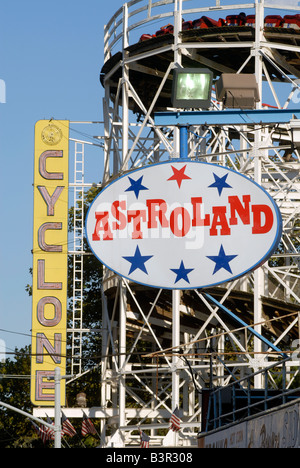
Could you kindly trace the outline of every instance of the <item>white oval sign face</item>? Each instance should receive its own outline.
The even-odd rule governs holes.
[[[218,165],[180,160],[172,161],[136,170],[121,177],[106,187],[91,204],[86,221],[86,233],[89,244],[96,257],[106,266],[118,274],[135,282],[154,287],[169,289],[188,289],[208,287],[232,280],[243,275],[263,264],[276,248],[280,240],[282,231],[281,215],[275,203],[265,190],[241,174]]]

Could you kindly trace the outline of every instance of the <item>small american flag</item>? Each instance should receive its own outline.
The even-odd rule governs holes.
[[[81,430],[82,436],[85,436],[89,434],[96,435],[97,433],[97,432],[91,420],[84,414],[83,417],[82,427]]]
[[[44,444],[49,440],[53,440],[54,435],[54,431],[49,428],[45,427],[47,426],[42,426],[40,427],[32,421],[31,420],[32,426],[33,424],[34,429],[37,434],[41,439]]]
[[[71,437],[75,436],[77,434],[75,429],[67,417],[62,412],[62,425],[63,435],[67,435]]]
[[[177,406],[173,413],[170,419],[170,425],[171,423],[170,429],[174,432],[178,432],[180,429],[181,419],[180,421],[179,414],[179,410]]]
[[[142,448],[149,448],[150,442],[150,437],[142,431],[140,431],[140,437],[141,441],[140,446]]]
[[[48,433],[48,440],[54,440],[55,438],[55,433],[54,429],[48,428],[50,427],[42,426],[42,428],[47,435]],[[54,425],[53,421],[47,415],[47,423],[50,424]]]

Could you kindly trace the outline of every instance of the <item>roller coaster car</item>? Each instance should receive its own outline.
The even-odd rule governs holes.
[[[192,22],[193,26],[193,29],[199,29],[206,28],[217,27],[219,26],[218,22],[206,16],[203,16],[199,19],[197,19]]]
[[[246,18],[245,26],[248,26],[255,27],[255,15],[248,15]]]
[[[266,16],[264,21],[265,27],[282,27],[283,23],[283,19],[281,16],[277,15],[268,15],[270,16]],[[255,27],[255,15],[247,15],[245,25],[248,26]],[[295,15],[296,16],[300,16],[300,15]],[[294,16],[293,17],[290,18],[294,18]]]
[[[160,30],[156,32],[156,37],[163,36],[161,35],[173,34],[174,32],[174,26],[170,24],[167,25],[162,27],[161,28]]]
[[[277,15],[268,15],[270,16],[266,16],[264,22],[265,23],[265,27],[274,27],[278,28],[282,27],[283,22],[283,18],[281,16]]]
[[[300,29],[300,14],[295,14],[297,15],[285,15],[283,19],[283,22],[282,27],[285,28]]]
[[[246,17],[245,13],[242,12],[238,15],[230,15],[226,17],[225,25],[228,26],[244,26],[246,22]]]
[[[228,15],[225,20],[221,18],[217,21],[205,16],[202,17],[193,21],[183,21],[182,26],[182,30],[185,31],[193,29],[197,29],[228,26],[248,26],[255,27],[255,15],[250,15],[246,16],[242,11],[239,15]],[[278,28],[282,28],[300,29],[300,13],[295,15],[285,15],[283,19],[280,15],[269,15],[265,17],[264,22],[265,27]],[[140,42],[146,41],[151,39],[157,37],[169,34],[174,34],[174,27],[171,23],[162,27],[154,35],[148,34],[143,34],[140,39]]]
[[[182,30],[184,31],[193,29],[193,21],[184,21],[182,24]]]
[[[147,34],[143,34],[140,39],[139,42],[143,42],[151,39],[157,36],[153,35]]]

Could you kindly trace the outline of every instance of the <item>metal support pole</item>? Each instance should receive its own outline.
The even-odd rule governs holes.
[[[186,126],[181,126],[179,127],[180,133],[180,158],[185,159],[189,158],[188,157],[188,127]]]
[[[53,429],[53,424],[48,423],[41,419],[36,417],[31,414],[17,408],[4,402],[0,401],[0,407],[3,407],[8,409],[34,421],[40,424],[45,426],[50,429]]]
[[[124,165],[128,154],[129,145],[128,141],[129,125],[129,92],[128,88],[129,72],[129,67],[125,64],[126,53],[126,49],[129,45],[128,30],[128,6],[126,3],[123,7],[123,59],[124,63],[123,67],[123,71],[122,96],[122,106],[123,110],[122,119],[122,166]],[[122,168],[126,170],[128,168],[124,167]]]
[[[180,33],[182,30],[182,0],[178,0],[175,4],[174,13],[174,62],[179,65],[182,66],[182,50],[180,46],[181,38]]]
[[[180,290],[172,290],[172,343],[173,349],[180,345],[180,313],[179,309],[180,303]],[[178,364],[179,358],[175,353],[172,358],[172,412],[178,407],[179,409],[179,393],[180,377],[178,369]],[[187,158],[188,137],[187,126],[179,126],[177,130],[177,136],[179,132],[179,157],[182,158]],[[173,444],[176,445],[178,436],[175,431],[173,434]],[[178,153],[178,140],[175,139],[175,153]],[[178,56],[178,62],[181,61],[181,57]]]
[[[101,370],[101,406],[106,409],[108,398],[108,389],[111,384],[110,382],[107,382],[108,378],[107,374],[108,367],[108,356],[107,358],[108,353],[109,341],[109,327],[107,314],[103,312],[102,315],[102,327],[103,331],[102,336],[102,347]],[[100,421],[101,423],[101,440],[104,439],[105,441],[106,427],[106,419],[104,419]],[[102,297],[102,311],[104,311],[107,306],[106,302],[106,298],[103,289],[103,285],[102,287],[101,293]]]
[[[126,359],[126,323],[127,295],[125,286],[121,277],[120,279],[119,314],[119,369],[118,367],[119,375],[119,427],[126,426],[126,420],[125,413],[126,405],[126,384],[124,370],[125,372],[124,366]],[[129,147],[128,133],[129,135],[129,91],[128,87],[129,73],[129,67],[125,64],[126,54],[127,54],[126,50],[129,44],[128,13],[128,6],[126,2],[123,6],[123,71],[122,96],[122,106],[123,110],[122,119],[122,170],[127,169],[128,164],[126,163]]]
[[[180,291],[175,289],[172,293],[173,310],[172,311],[172,346],[175,348],[180,345],[180,314],[179,310],[180,298]],[[172,407],[173,412],[179,404],[179,375],[177,371],[177,367],[179,359],[175,352],[172,359],[173,369],[173,378]]]
[[[124,370],[125,372],[124,366],[126,359],[126,308],[127,298],[126,289],[121,278],[120,279],[120,300],[119,311],[120,315],[119,320],[120,325],[119,332],[119,354],[120,352],[119,361],[119,423],[120,427],[125,426],[126,424],[125,410],[126,408],[126,384]]]
[[[263,39],[264,19],[264,4],[257,0],[256,0],[255,9],[256,16],[255,33],[255,45],[254,49],[255,59],[255,74],[258,85],[260,98],[262,95],[262,57],[260,53],[261,43]],[[254,323],[261,323],[262,319],[262,296],[264,292],[264,274],[261,268],[258,268],[254,273]],[[254,156],[254,179],[260,186],[262,181],[262,163],[261,159],[260,148],[262,145],[262,133],[260,127],[257,126],[255,134],[255,139],[254,143],[256,150]],[[262,361],[262,340],[258,337],[254,336],[254,351],[257,353],[254,357],[256,362]],[[263,374],[257,374],[254,378],[254,384],[255,388],[264,389]],[[262,329],[261,324],[254,327],[256,333],[261,337]],[[254,367],[254,373],[260,369],[257,363]],[[261,101],[256,104],[256,109],[261,109]]]
[[[180,313],[179,309],[180,301],[180,290],[173,290],[172,293],[172,343],[173,349],[180,345]],[[179,391],[180,377],[178,367],[178,363],[179,359],[175,352],[172,358],[172,412],[178,407],[179,409]],[[173,432],[174,438],[173,442],[176,446],[177,433]]]
[[[61,386],[61,371],[59,367],[56,367],[55,370],[55,426],[54,430],[55,434],[55,439],[54,444],[55,448],[61,448],[61,390],[60,392]]]

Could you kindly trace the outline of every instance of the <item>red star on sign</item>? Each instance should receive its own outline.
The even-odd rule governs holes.
[[[171,165],[173,172],[173,176],[168,179],[168,181],[172,180],[176,180],[180,189],[181,185],[181,184],[184,179],[192,179],[189,177],[184,173],[186,168],[186,165],[180,169],[179,170],[172,166]]]

